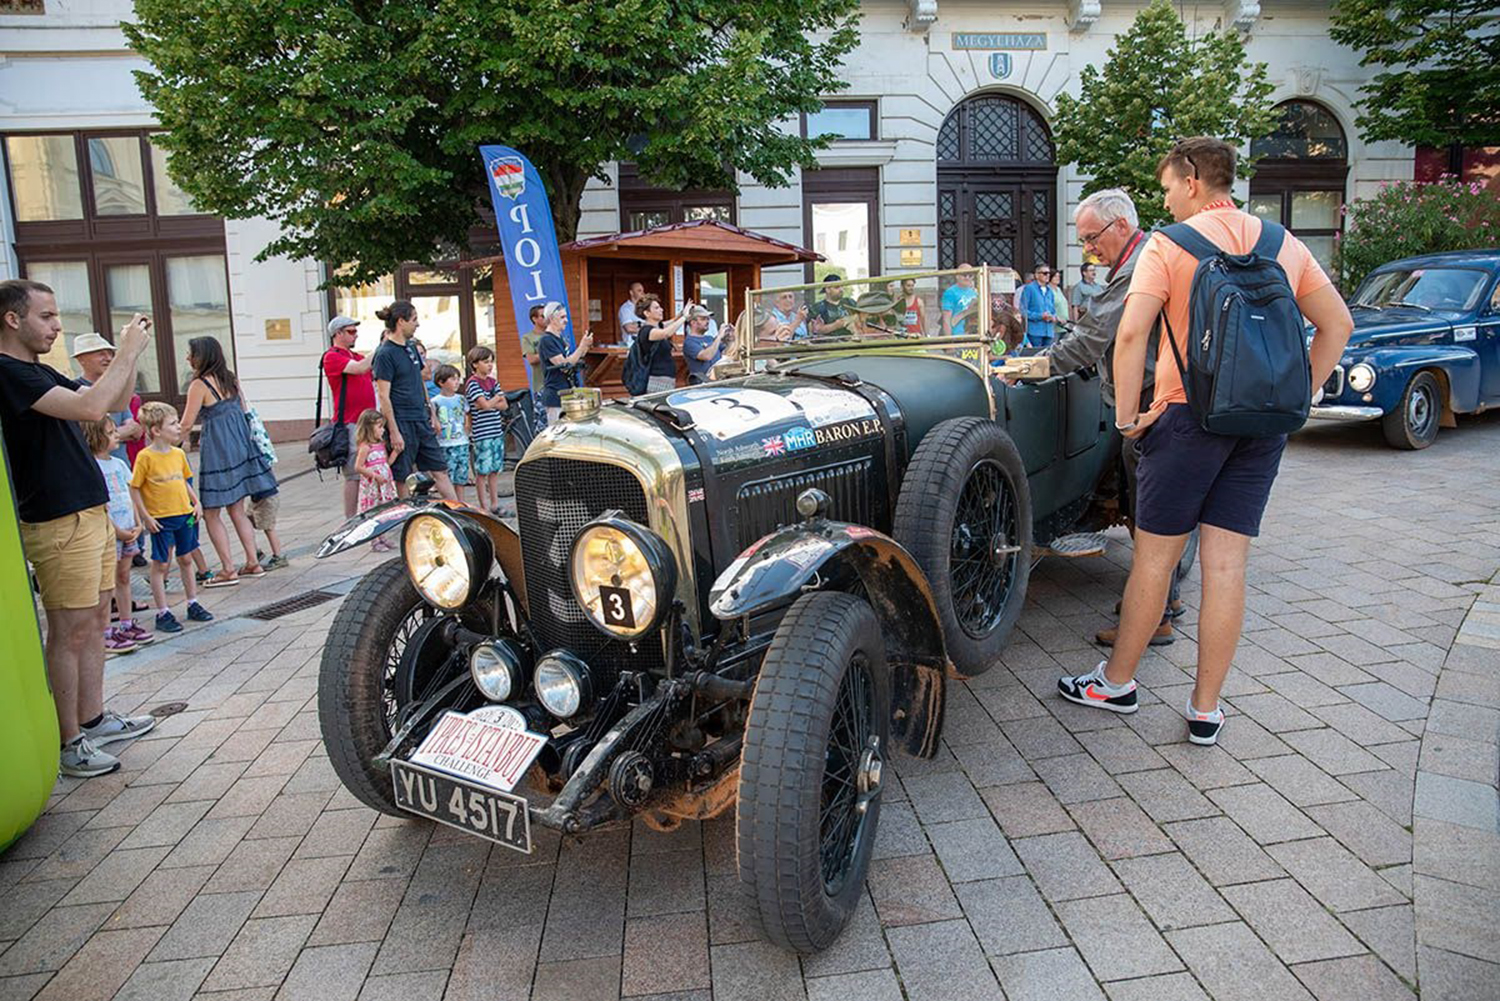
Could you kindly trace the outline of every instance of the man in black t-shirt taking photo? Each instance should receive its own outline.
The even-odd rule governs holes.
[[[57,303],[51,288],[31,280],[0,281],[0,424],[15,484],[23,548],[34,570],[47,621],[46,663],[62,738],[61,771],[69,776],[88,777],[117,771],[120,760],[101,748],[140,737],[156,724],[151,716],[126,717],[103,708],[104,633],[108,625],[116,559],[114,532],[107,512],[108,490],[76,422],[98,420],[129,405],[138,359],[148,344],[149,320],[138,313],[117,337],[115,358],[94,385],[86,387],[39,362],[62,332]]]

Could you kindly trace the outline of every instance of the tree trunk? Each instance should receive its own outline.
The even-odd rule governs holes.
[[[541,170],[547,187],[558,243],[563,244],[576,239],[581,213],[581,199],[588,177],[587,171],[573,165],[555,165],[549,164]]]
[[[1459,142],[1453,142],[1448,145],[1448,173],[1452,174],[1457,179],[1462,180],[1464,171],[1463,164],[1465,146]]]

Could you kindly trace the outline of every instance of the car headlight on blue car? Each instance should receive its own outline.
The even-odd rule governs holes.
[[[1358,393],[1364,393],[1370,390],[1376,382],[1377,376],[1376,371],[1368,364],[1362,362],[1353,366],[1348,370],[1347,379],[1349,388]]]

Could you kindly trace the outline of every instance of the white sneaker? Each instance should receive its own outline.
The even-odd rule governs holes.
[[[60,761],[60,769],[63,775],[75,777],[93,777],[112,773],[121,767],[121,761],[113,755],[99,749],[83,733],[63,746]]]
[[[1184,711],[1184,715],[1188,723],[1189,739],[1194,744],[1208,746],[1216,744],[1225,717],[1221,707],[1217,707],[1211,712],[1205,713],[1195,709],[1190,692]]]
[[[106,709],[100,722],[93,727],[87,727],[82,731],[96,747],[101,747],[114,743],[132,740],[141,736],[153,729],[157,723],[156,718],[150,715],[132,716],[124,716]]]

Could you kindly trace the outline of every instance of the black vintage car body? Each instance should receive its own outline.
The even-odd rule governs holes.
[[[379,810],[416,812],[524,850],[534,823],[572,834],[639,816],[657,827],[715,815],[737,803],[740,868],[771,939],[802,952],[826,947],[847,921],[862,884],[878,819],[881,765],[892,744],[915,756],[936,753],[947,678],[975,675],[992,664],[1020,612],[1035,551],[1076,526],[1118,519],[1099,487],[1111,480],[1120,445],[1092,372],[1009,386],[959,353],[987,341],[982,324],[976,336],[908,342],[887,339],[772,349],[772,370],[603,406],[583,395],[529,447],[515,471],[517,523],[422,495],[371,512],[328,539],[319,555],[331,555],[403,523],[403,558],[378,567],[352,592],[324,650],[319,709],[333,766],[354,795]],[[514,743],[530,760],[524,801],[475,779]],[[532,735],[508,737],[463,720],[471,716]]]

